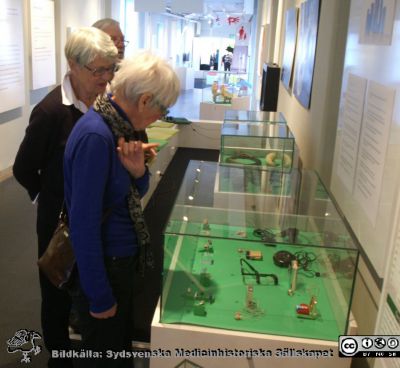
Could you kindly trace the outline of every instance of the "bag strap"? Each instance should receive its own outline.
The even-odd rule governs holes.
[[[59,216],[59,221],[61,221],[66,224],[68,224],[68,215],[65,203],[65,199],[63,199],[61,210]]]

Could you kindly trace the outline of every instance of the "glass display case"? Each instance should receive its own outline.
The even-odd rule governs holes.
[[[204,87],[202,90],[202,101],[205,102],[219,104],[231,104],[233,98],[242,97],[251,95],[251,85],[247,82],[248,75],[243,73],[218,71],[204,71],[203,74]]]
[[[229,171],[232,179],[249,168],[232,168],[216,163],[191,161],[188,167],[165,232],[163,284],[160,323],[194,325],[229,330],[324,340],[337,341],[338,335],[346,334],[358,260],[358,252],[355,241],[316,174],[310,171],[283,173],[281,183],[287,189],[267,188],[273,184],[265,183],[264,193],[253,192],[245,183],[240,187],[238,179],[235,189],[221,185]],[[280,201],[290,201],[290,205],[277,208],[271,205]],[[223,190],[226,197],[223,203],[217,198]],[[258,207],[260,198],[271,198]]]
[[[221,130],[221,139],[220,162],[233,165],[259,166],[266,170],[290,171],[293,166],[295,147],[295,140],[293,135],[288,126],[284,123],[245,121],[237,121],[225,120]]]
[[[223,164],[219,164],[216,169],[213,204],[221,208],[229,207],[248,211],[255,211],[274,212],[278,211],[291,212],[296,211],[299,191],[301,182],[301,173],[295,169],[291,174],[278,171],[268,171],[256,166],[234,166]],[[214,171],[212,167],[209,171]]]
[[[287,122],[282,112],[266,111],[258,111],[236,110],[226,110],[225,112],[224,121],[243,122],[267,122],[282,123],[286,124]]]

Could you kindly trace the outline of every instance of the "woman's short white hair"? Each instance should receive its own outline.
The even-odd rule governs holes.
[[[159,57],[148,52],[141,52],[134,57],[121,61],[119,68],[114,77],[111,83],[111,92],[115,95],[119,96],[133,103],[137,101],[143,93],[151,93],[153,96],[153,104],[157,104],[165,108],[172,106],[176,101],[179,95],[180,89],[180,85],[179,80],[174,70],[166,61]]]
[[[89,64],[97,57],[103,58],[112,62],[116,62],[118,58],[118,51],[111,38],[109,35],[97,28],[91,27],[84,27],[75,31],[69,36],[64,49],[66,58],[69,60],[73,60],[77,63],[82,66]]]

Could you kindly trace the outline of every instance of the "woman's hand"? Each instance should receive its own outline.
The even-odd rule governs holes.
[[[126,142],[122,136],[118,141],[118,145],[117,150],[122,164],[134,178],[139,178],[143,176],[145,172],[145,163],[144,159],[145,155],[145,152],[151,154],[149,155],[154,155],[154,148],[158,146],[158,144],[144,144],[140,141],[132,141]]]
[[[117,150],[122,164],[134,178],[139,178],[145,174],[144,152],[141,141],[132,141],[126,142],[122,136],[118,141],[118,145]]]
[[[90,315],[95,318],[98,319],[107,319],[115,316],[115,315],[117,311],[117,304],[114,304],[110,309],[100,313],[95,313],[90,311]]]
[[[155,148],[159,146],[159,143],[142,143],[142,146],[145,153],[145,157],[147,161],[147,162],[151,162],[157,155],[157,152]]]
[[[118,146],[117,148],[122,165],[125,167],[134,178],[139,178],[143,176],[145,172],[145,163],[144,159],[146,154],[146,158],[154,158],[156,154],[155,148],[160,144],[156,143],[143,143],[140,141],[132,141],[126,142],[122,136],[118,141]]]

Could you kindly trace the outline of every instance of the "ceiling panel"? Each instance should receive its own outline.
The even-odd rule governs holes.
[[[244,12],[245,0],[203,0],[204,4],[204,8],[202,13],[191,14],[191,19],[196,17],[201,18],[207,16],[216,16],[225,13],[229,16],[230,15],[242,15]],[[173,0],[166,0],[167,11],[170,11]],[[188,15],[191,13],[189,12],[183,12],[180,14]]]

